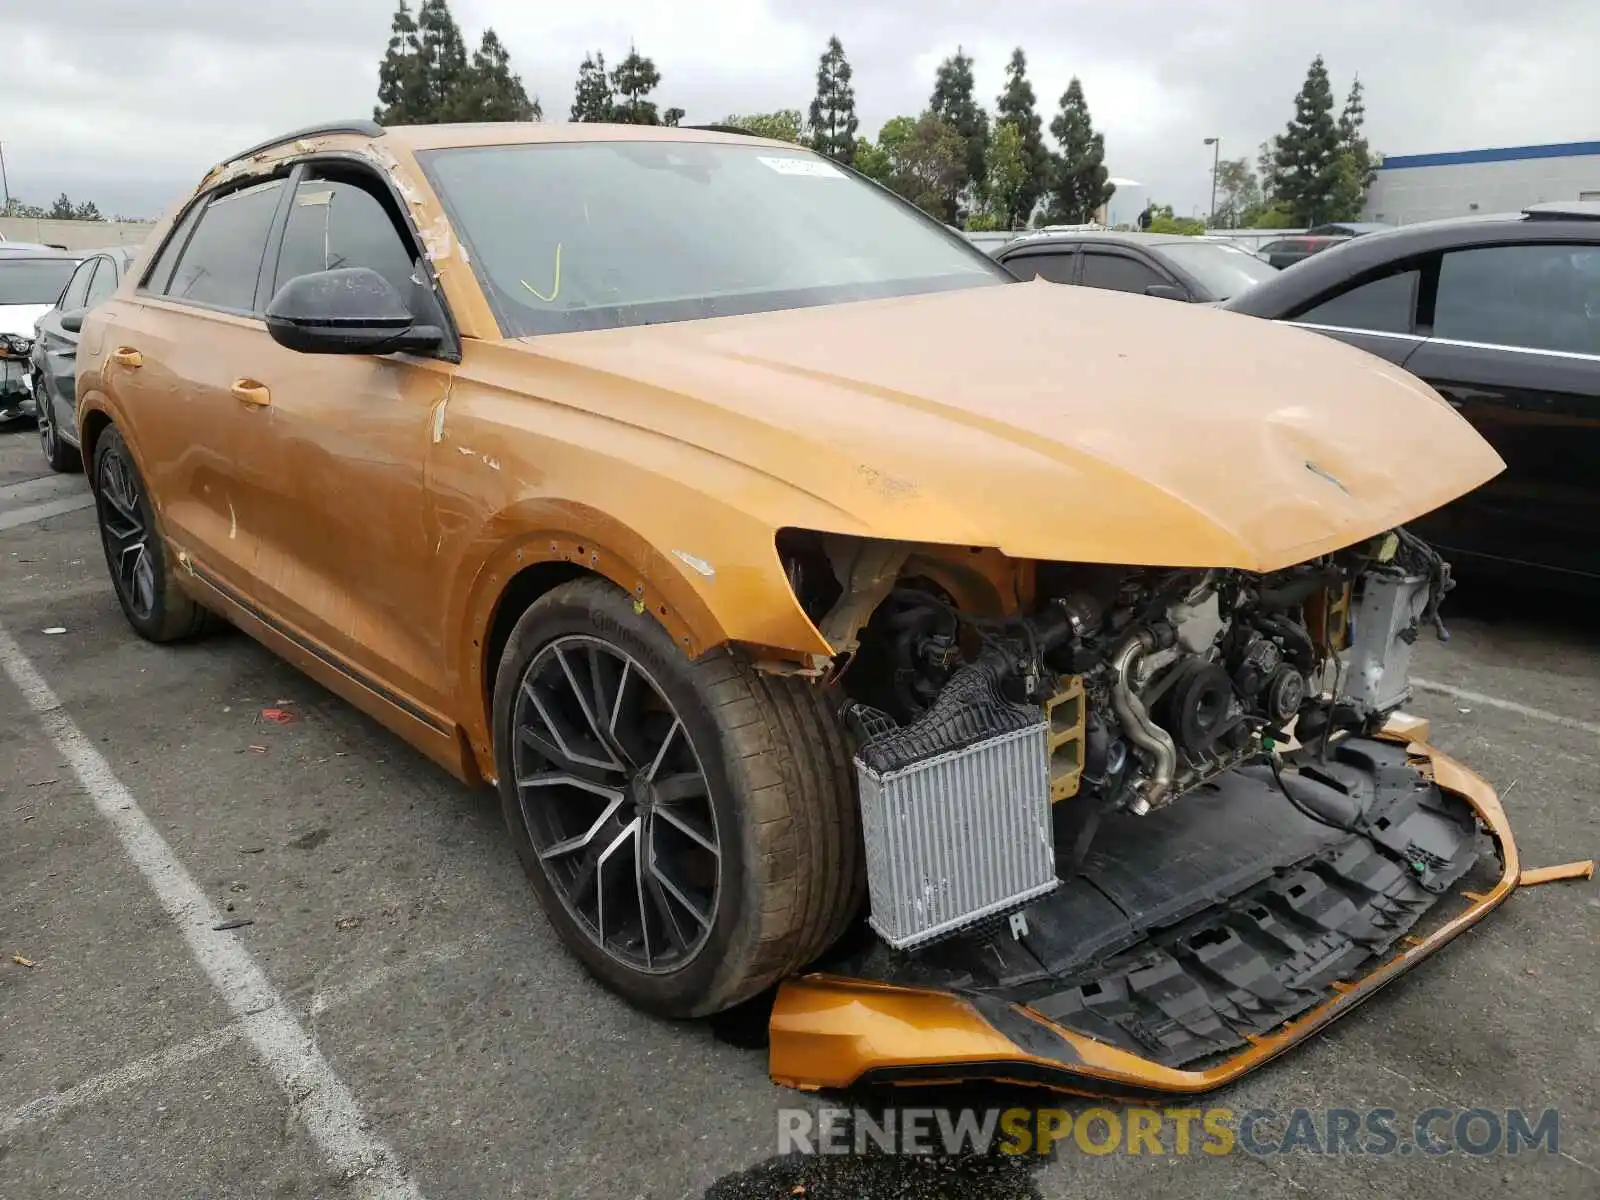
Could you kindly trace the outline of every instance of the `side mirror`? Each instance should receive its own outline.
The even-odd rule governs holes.
[[[1187,291],[1181,287],[1169,284],[1148,285],[1145,290],[1145,295],[1157,298],[1186,302],[1190,299]]]
[[[63,312],[59,319],[59,324],[62,330],[66,332],[76,334],[81,332],[83,322],[88,310],[80,308]]]
[[[445,336],[438,326],[417,324],[401,295],[387,279],[369,268],[355,267],[322,271],[289,279],[277,292],[264,313],[268,332],[276,342],[296,352],[334,354],[386,354],[398,352],[426,353],[437,348]]]

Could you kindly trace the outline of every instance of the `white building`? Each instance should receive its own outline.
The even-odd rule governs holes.
[[[1386,157],[1368,192],[1363,220],[1399,225],[1440,218],[1518,211],[1531,204],[1546,201],[1586,199],[1600,201],[1600,141]]]

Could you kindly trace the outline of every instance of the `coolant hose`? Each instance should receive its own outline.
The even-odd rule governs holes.
[[[1117,648],[1109,662],[1115,679],[1111,690],[1114,709],[1128,739],[1147,754],[1151,761],[1151,773],[1145,786],[1139,795],[1139,812],[1158,805],[1173,783],[1177,762],[1177,752],[1172,737],[1150,719],[1142,702],[1134,692],[1131,681],[1132,672],[1142,656],[1156,648],[1156,637],[1149,629],[1141,629],[1129,635]]]

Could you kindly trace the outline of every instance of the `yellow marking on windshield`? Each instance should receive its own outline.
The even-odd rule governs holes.
[[[554,265],[554,274],[551,293],[546,295],[537,290],[525,280],[519,280],[522,286],[537,298],[547,303],[554,302],[559,295],[561,278],[561,260],[562,244],[558,242],[555,250]]]

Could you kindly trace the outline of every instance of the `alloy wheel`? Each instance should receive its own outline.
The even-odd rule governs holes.
[[[51,464],[55,462],[57,453],[56,436],[51,408],[44,386],[40,383],[35,386],[34,391],[36,423],[45,457]]]
[[[616,961],[637,972],[664,973],[682,968],[701,951],[717,918],[723,848],[707,776],[681,717],[647,670],[631,655],[601,638],[570,634],[542,646],[523,673],[513,711],[515,787],[522,820],[548,881],[590,940]]]
[[[115,582],[123,600],[137,617],[145,620],[151,616],[156,602],[154,564],[148,549],[149,529],[140,504],[137,478],[123,453],[108,453],[102,457],[96,480],[95,492],[100,526]]]

